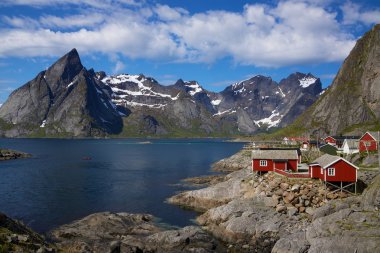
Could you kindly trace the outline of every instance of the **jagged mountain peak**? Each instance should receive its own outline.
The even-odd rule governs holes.
[[[205,90],[198,82],[193,80],[191,81],[185,81],[182,79],[178,79],[174,85],[171,85],[174,87],[180,90],[184,91],[192,96],[193,96],[199,93],[205,92]]]
[[[80,57],[76,49],[74,48],[69,52],[56,61],[55,63],[48,68],[44,74],[44,78],[52,90],[53,92],[57,90],[62,86],[66,86],[73,81],[74,77],[78,75],[84,68],[81,62]]]
[[[293,93],[298,90],[299,90],[303,93],[309,93],[313,95],[317,95],[321,93],[322,89],[322,84],[319,78],[315,77],[313,74],[309,73],[305,74],[306,73],[296,72],[291,74],[286,78],[282,79],[279,83],[279,87],[284,93],[285,94],[289,93]]]

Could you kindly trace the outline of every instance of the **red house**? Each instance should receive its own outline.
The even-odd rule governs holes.
[[[325,154],[310,164],[309,165],[309,172],[311,178],[318,178],[323,181],[330,182],[357,182],[357,171],[359,168],[341,157]]]
[[[324,138],[325,143],[330,143],[328,144],[336,145],[337,141],[335,137],[333,136],[326,136],[328,137]]]
[[[378,149],[379,136],[379,132],[366,132],[359,140],[359,152],[364,152],[377,151]]]
[[[299,158],[297,150],[285,150],[277,149],[275,150],[267,149],[265,150],[256,150],[252,151],[252,168],[253,172],[274,171],[278,170],[285,171],[291,170],[296,172],[298,169]]]

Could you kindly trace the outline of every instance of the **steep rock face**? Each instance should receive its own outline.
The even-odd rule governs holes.
[[[38,134],[43,136],[48,135],[66,134],[72,136],[85,136],[102,135],[106,133],[117,133],[121,131],[122,125],[121,118],[106,94],[99,87],[92,71],[87,71],[82,65],[77,51],[74,49],[60,59],[47,70],[40,73],[32,80],[12,93],[7,101],[0,109],[0,118],[14,126],[2,133],[7,136],[14,136]]]
[[[361,124],[372,125],[378,125],[380,114],[380,40],[380,25],[376,25],[360,39],[358,41],[344,62],[332,84],[316,103],[306,112],[299,118],[296,128],[301,126],[305,129],[311,132],[315,132],[319,131],[330,134],[337,134],[353,130],[351,128]]]
[[[217,115],[222,117],[225,115],[232,115],[238,126],[239,132],[249,133],[253,133],[260,129],[268,129],[274,127],[280,127],[288,125],[317,99],[322,90],[322,86],[319,79],[310,74],[296,73],[284,79],[278,84],[269,77],[259,75],[247,80],[237,83],[226,88],[221,94],[220,102],[217,107],[218,111]]]

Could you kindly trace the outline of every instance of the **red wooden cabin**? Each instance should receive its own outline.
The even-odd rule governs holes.
[[[330,143],[328,144],[336,145],[337,141],[333,136],[326,136],[328,137],[324,138],[325,143]]]
[[[299,158],[297,150],[288,150],[274,149],[276,150],[268,149],[265,150],[256,150],[252,151],[252,169],[255,173],[255,171],[273,171],[277,170],[288,171],[288,170],[297,171],[298,169]]]
[[[379,132],[366,132],[359,140],[359,152],[365,152],[376,151],[378,150]]]
[[[357,171],[359,168],[341,157],[337,156],[333,156],[328,154],[326,154],[318,158],[313,163],[309,164],[309,172],[311,178],[318,178],[324,181],[329,182],[357,182]]]

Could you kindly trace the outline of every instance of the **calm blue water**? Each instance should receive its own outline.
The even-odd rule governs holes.
[[[34,158],[0,162],[0,211],[20,220],[39,232],[46,232],[53,228],[80,218],[92,213],[102,211],[148,213],[155,215],[165,223],[177,226],[189,225],[196,214],[191,211],[187,211],[175,206],[164,203],[165,199],[184,189],[177,185],[182,178],[210,174],[209,168],[212,163],[236,152],[241,148],[243,144],[224,142],[220,140],[201,140],[197,139],[185,140],[151,140],[152,144],[141,144],[141,140],[121,139],[115,140],[68,140],[46,139],[0,139],[0,146],[30,153]],[[83,157],[91,157],[93,160],[83,160]]]

